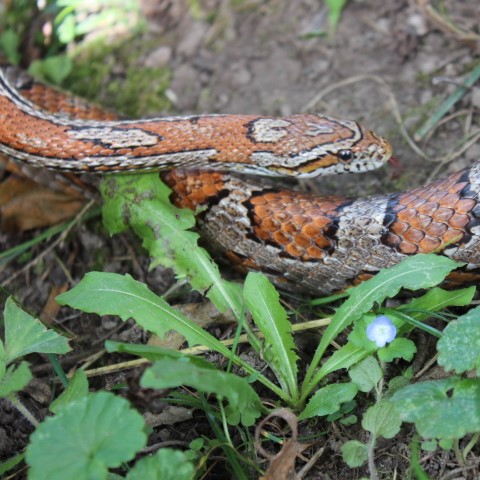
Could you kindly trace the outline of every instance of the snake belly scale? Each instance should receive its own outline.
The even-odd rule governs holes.
[[[278,118],[249,115],[212,115],[128,121],[116,121],[114,116],[71,96],[32,81],[28,76],[10,67],[2,67],[0,71],[0,152],[6,156],[27,164],[32,176],[38,169],[51,168],[72,172],[108,172],[157,169],[172,190],[172,199],[176,205],[200,211],[197,218],[202,239],[218,256],[228,259],[244,270],[259,270],[266,274],[278,285],[314,294],[328,294],[356,283],[412,254],[437,252],[468,263],[461,279],[474,277],[480,265],[480,162],[451,176],[415,190],[366,198],[326,197],[270,187],[250,176],[246,178],[238,173],[302,177],[323,174],[363,171],[381,166],[391,156],[391,147],[384,139],[350,121],[337,120],[324,115],[306,114]]]

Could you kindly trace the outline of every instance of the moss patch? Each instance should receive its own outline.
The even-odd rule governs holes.
[[[64,83],[63,87],[85,98],[99,102],[106,107],[132,118],[150,114],[156,114],[170,108],[170,103],[165,94],[170,82],[172,74],[170,68],[147,68],[143,66],[143,58],[142,51],[148,51],[151,47],[141,38],[114,46],[97,43],[84,49],[78,54],[73,53],[74,68]]]

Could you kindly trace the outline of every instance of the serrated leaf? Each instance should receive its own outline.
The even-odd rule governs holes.
[[[353,344],[352,342],[348,342],[343,346],[334,352],[323,364],[316,374],[320,377],[323,378],[329,374],[340,369],[347,369],[356,364],[372,352],[370,350],[366,350]]]
[[[185,453],[181,451],[167,448],[162,448],[154,456],[143,458],[137,462],[127,475],[126,480],[190,480],[194,478],[195,474],[195,467],[188,459]]]
[[[408,361],[412,360],[413,357],[416,351],[416,346],[414,342],[409,339],[403,338],[395,338],[390,344],[383,348],[379,349],[377,353],[380,360],[386,362],[390,362],[397,358],[401,358]]]
[[[88,380],[84,371],[80,369],[78,369],[71,378],[67,387],[62,394],[57,397],[49,406],[49,410],[54,413],[58,413],[60,409],[72,402],[84,397],[88,394],[89,390]]]
[[[236,425],[240,422],[246,426],[251,426],[260,415],[261,411],[261,403],[257,394],[244,378],[232,374],[209,368],[200,367],[185,358],[176,360],[166,359],[158,361],[151,367],[146,370],[140,381],[142,387],[160,389],[177,387],[183,385],[188,385],[202,392],[215,394],[220,399],[225,399],[229,402],[225,409],[229,424]]]
[[[0,398],[4,398],[11,394],[21,390],[29,383],[32,378],[32,375],[27,362],[21,362],[18,366],[14,365],[10,365],[7,369],[0,383]]]
[[[39,353],[54,353],[63,354],[69,351],[68,340],[55,332],[46,328],[42,323],[29,315],[18,307],[12,299],[8,298],[5,305],[4,315],[5,323],[5,360],[7,364],[11,362],[15,359],[34,352]]]
[[[190,346],[199,344],[217,352],[232,360],[250,374],[254,374],[256,378],[282,398],[288,399],[287,395],[276,385],[272,383],[246,362],[237,356],[222,343],[187,317],[173,308],[163,299],[152,292],[143,284],[134,280],[131,276],[111,273],[90,272],[71,290],[57,297],[57,302],[62,305],[66,305],[91,313],[96,313],[102,315],[117,315],[125,321],[132,318],[142,327],[162,338],[166,332],[173,329],[185,337]]]
[[[423,382],[408,386],[395,393],[390,399],[394,403],[403,421],[414,422],[418,431],[424,438],[458,439],[469,433],[480,431],[480,413],[478,407],[480,403],[480,379],[464,379],[451,378],[444,380]]]
[[[254,322],[264,336],[264,357],[274,371],[283,389],[287,391],[292,398],[296,398],[298,394],[297,377],[297,365],[298,357],[295,352],[295,346],[292,334],[292,327],[285,311],[279,301],[279,295],[271,283],[264,275],[257,273],[249,273],[245,281],[244,290],[244,297],[248,308],[252,315]]]
[[[173,268],[178,277],[187,279],[193,288],[206,294],[219,310],[223,312],[230,308],[239,319],[242,311],[241,291],[238,285],[223,280],[216,265],[205,250],[197,245],[199,235],[189,230],[196,224],[192,211],[173,207],[168,199],[172,191],[160,181],[158,174],[150,175],[133,175],[111,176],[103,183],[101,189],[105,203],[103,209],[104,221],[111,234],[123,231],[129,226],[143,241],[143,245],[153,258],[152,268],[157,265]]]
[[[356,468],[361,466],[367,461],[368,457],[368,449],[367,445],[356,440],[351,440],[342,445],[341,450],[343,459],[347,465],[351,468]]]
[[[348,326],[370,310],[374,304],[379,304],[387,298],[393,297],[403,288],[414,290],[432,287],[439,283],[453,270],[461,265],[448,258],[431,254],[429,255],[421,254],[406,258],[400,263],[388,269],[382,270],[374,277],[349,290],[349,297],[336,312],[324,333],[305,378],[303,396],[307,395],[322,379],[321,371],[315,372],[317,366],[331,341]]]
[[[368,356],[359,363],[350,369],[348,373],[352,381],[358,388],[361,392],[370,392],[376,386],[383,376],[383,374],[377,360],[373,356]]]
[[[358,390],[357,386],[352,383],[344,383],[340,384],[331,384],[319,389],[312,397],[303,411],[299,416],[299,420],[302,420],[316,416],[323,416],[331,414],[339,410],[342,404],[351,401],[355,396]]]
[[[155,334],[161,338],[172,328],[185,337],[190,346],[201,344],[226,356],[231,357],[231,351],[215,338],[188,318],[170,306],[167,302],[150,291],[146,285],[136,281],[129,275],[121,275],[112,273],[90,272],[71,290],[60,295],[56,299],[59,304],[70,306],[89,313],[96,313],[100,315],[116,315],[125,321],[132,318],[143,328]]]
[[[439,288],[433,288],[423,295],[417,298],[413,299],[410,303],[400,306],[398,310],[407,312],[417,320],[423,320],[429,317],[429,312],[436,312],[452,306],[465,306],[470,305],[477,288],[473,286],[466,288],[457,290],[449,291]],[[413,310],[413,314],[409,312]]]
[[[443,335],[437,343],[437,349],[439,353],[438,360],[438,364],[442,366],[448,371],[454,370],[458,374],[480,366],[480,305],[455,320],[451,321],[444,330]]]
[[[402,422],[399,414],[395,408],[394,404],[387,400],[382,400],[382,401],[371,406],[366,412],[362,420],[362,427],[366,430],[370,432],[376,437],[381,436],[387,439],[392,438],[399,432]]]
[[[47,418],[31,436],[26,453],[26,460],[30,467],[28,480],[64,480],[68,478],[77,480],[106,479],[109,468],[117,468],[124,462],[132,460],[137,452],[145,446],[147,438],[144,429],[144,421],[142,416],[131,408],[127,400],[107,392],[99,392],[85,397],[62,408],[56,416]]]

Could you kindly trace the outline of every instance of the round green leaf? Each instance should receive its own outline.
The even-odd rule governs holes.
[[[353,367],[349,371],[349,375],[352,381],[358,388],[361,392],[368,392],[372,390],[382,378],[383,374],[377,360],[373,356],[369,356]]]
[[[358,391],[357,386],[352,383],[341,383],[337,384],[330,384],[318,390],[310,400],[303,412],[299,415],[299,419],[302,420],[316,416],[323,416],[331,414],[339,410],[342,404],[350,401],[354,398]]]
[[[442,338],[438,341],[437,348],[439,354],[438,363],[448,371],[454,370],[457,374],[480,367],[480,307],[476,307],[457,319],[449,323],[444,330]]]
[[[131,408],[127,400],[107,392],[100,392],[85,397],[64,407],[56,416],[47,418],[32,435],[26,454],[26,460],[30,467],[29,480],[60,480],[73,479],[77,480],[106,479],[109,468],[119,467],[123,462],[131,460],[139,450],[145,446],[147,437],[144,431],[144,421],[142,416]]]
[[[403,421],[413,422],[421,436],[425,438],[432,438],[453,439],[460,438],[467,434],[480,431],[480,415],[478,406],[480,405],[480,379],[465,379],[452,378],[444,380],[421,382],[404,388],[398,391],[391,397]]]
[[[361,466],[367,461],[368,457],[368,452],[367,445],[356,440],[352,440],[345,443],[341,448],[343,459],[347,464],[350,468],[356,468]]]
[[[399,432],[402,423],[400,417],[393,404],[387,400],[384,400],[371,406],[366,412],[362,420],[362,427],[376,436],[381,436],[387,439],[392,438]]]
[[[379,349],[378,354],[379,359],[386,362],[390,362],[397,358],[402,358],[408,361],[412,360],[413,357],[416,351],[416,347],[414,342],[409,339],[405,338],[395,338],[390,344],[383,348]]]
[[[195,474],[195,469],[193,464],[189,462],[185,453],[181,451],[167,448],[159,450],[154,456],[144,458],[137,462],[126,478],[126,480],[191,480]]]

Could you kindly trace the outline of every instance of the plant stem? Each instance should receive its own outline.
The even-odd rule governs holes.
[[[460,466],[465,466],[465,464],[463,456],[461,451],[459,447],[459,439],[455,439],[453,442],[453,450],[458,463],[459,463]]]
[[[475,445],[480,437],[480,433],[478,432],[474,434],[471,439],[463,450],[463,452],[462,456],[465,461],[467,456],[471,450]]]
[[[411,451],[411,463],[409,471],[411,475],[414,474],[417,480],[429,480],[428,476],[421,466],[420,451],[420,440],[418,434],[415,434],[412,439],[410,447]]]
[[[36,428],[39,424],[40,423],[33,415],[21,402],[16,395],[12,394],[7,397],[7,398],[18,411]]]
[[[225,437],[229,445],[234,449],[232,440],[231,439],[228,429],[224,406],[222,401],[219,402],[220,413],[221,411],[222,423]]]
[[[368,466],[370,474],[370,480],[379,480],[378,474],[375,463],[374,454],[376,439],[375,435],[373,433],[370,435],[370,439],[367,445],[368,459]]]

